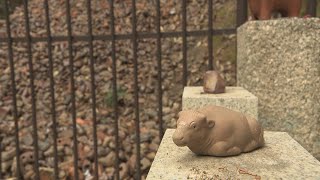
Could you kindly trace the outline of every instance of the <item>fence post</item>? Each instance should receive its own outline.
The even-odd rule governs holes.
[[[247,21],[248,17],[248,7],[247,0],[238,0],[237,3],[237,27],[241,26],[241,25]]]
[[[307,9],[307,13],[313,17],[316,17],[317,4],[317,0],[308,0]]]
[[[2,143],[2,138],[0,135],[0,179],[2,179],[2,145],[1,147]]]

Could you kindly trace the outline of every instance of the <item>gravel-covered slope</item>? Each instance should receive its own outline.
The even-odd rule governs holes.
[[[146,175],[157,150],[159,142],[157,110],[157,85],[156,39],[143,39],[138,41],[138,70],[141,137],[141,160],[143,176]],[[112,105],[112,73],[111,42],[103,41],[94,41],[95,74],[97,101],[98,141],[99,162],[102,170],[100,175],[107,179],[113,178],[115,157],[114,120]],[[128,40],[122,40],[116,42],[117,72],[119,113],[120,156],[121,178],[132,178],[134,173],[135,157],[134,101],[133,60],[132,42]],[[72,161],[72,141],[71,96],[68,48],[68,42],[53,42],[53,50],[56,108],[59,138],[58,143],[60,170],[61,179],[73,175],[69,173]],[[76,90],[76,101],[80,164],[80,174],[84,175],[85,170],[84,166],[91,163],[93,159],[93,148],[91,95],[89,45],[85,42],[75,42],[73,51],[74,57],[74,70]],[[34,70],[38,127],[40,164],[46,171],[50,171],[53,166],[53,143],[50,97],[49,65],[46,42],[39,42],[32,45],[32,55]],[[181,109],[182,81],[182,38],[164,38],[162,42],[162,78],[163,100],[163,117],[165,127],[174,127],[176,114]],[[7,50],[7,44],[3,43],[0,49],[0,131],[3,138],[2,167],[2,173],[5,178],[15,175],[14,132],[14,123],[12,115],[12,99],[9,62]],[[31,90],[29,84],[29,73],[27,47],[25,43],[14,43],[13,48],[16,79],[20,130],[19,133],[22,156],[27,157],[33,149],[31,112]],[[202,75],[207,68],[208,55],[206,37],[199,38],[188,38],[188,85],[200,85]],[[214,42],[215,52],[215,65],[222,73],[226,79],[228,84],[235,84],[235,35],[217,37]],[[181,31],[181,5],[178,1],[161,0],[161,31]],[[108,1],[92,1],[93,23],[93,34],[98,35],[110,33],[110,13]],[[155,32],[155,2],[151,0],[137,0],[137,15],[138,31],[149,32]],[[188,30],[195,30],[206,29],[207,24],[207,1],[193,0],[188,2]],[[50,8],[51,28],[53,36],[67,35],[67,28],[65,14],[65,0],[49,0]],[[88,32],[87,23],[86,0],[71,1],[72,29],[74,35],[83,35]],[[44,9],[41,0],[31,0],[29,4],[31,32],[32,36],[46,36]],[[115,4],[116,26],[116,34],[131,33],[131,0],[121,1],[117,0]],[[235,0],[215,0],[214,12],[215,28],[221,28],[224,20],[234,22],[229,19],[223,20],[226,11],[230,14],[235,13]],[[23,6],[16,8],[11,17],[12,36],[25,36]],[[26,178],[32,177],[33,173],[32,167],[33,157],[24,163],[23,171]],[[1,21],[1,33],[5,28],[5,23]],[[4,32],[0,36],[7,36]]]

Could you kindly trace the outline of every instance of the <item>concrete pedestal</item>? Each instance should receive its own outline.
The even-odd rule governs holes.
[[[251,21],[245,24],[238,29],[237,40],[238,53],[237,58],[237,78],[238,85],[243,87],[251,92],[259,98],[259,120],[267,130],[286,131],[305,148],[320,160],[320,19],[316,18],[300,19],[294,18],[292,19],[287,19],[264,21]]]
[[[243,88],[241,87],[226,87],[226,93],[218,94],[203,94],[203,87],[185,87],[184,90],[182,100],[182,110],[193,109],[197,109],[209,105],[214,105],[221,106],[237,111],[247,114],[257,119],[258,117],[258,98]]]
[[[300,145],[285,132],[265,132],[265,137],[266,143],[265,147],[249,153],[242,154],[238,156],[230,157],[224,157],[198,156],[194,154],[186,147],[177,147],[172,140],[173,129],[168,129],[165,134],[162,141],[147,177],[148,180],[162,179],[166,180],[187,179],[320,179],[320,163]]]

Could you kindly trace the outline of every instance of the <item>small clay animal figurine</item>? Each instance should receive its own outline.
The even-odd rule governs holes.
[[[177,122],[177,128],[173,135],[173,141],[178,147],[187,146],[193,153],[200,155],[223,156],[232,156],[241,154],[243,152],[250,152],[264,145],[264,141],[263,130],[260,124],[253,118],[242,113],[228,109],[228,108],[217,106],[209,106],[195,110],[185,110],[180,112]]]
[[[301,6],[301,0],[249,0],[249,5],[253,20],[267,20],[271,19],[273,13],[280,13],[282,17],[298,17],[300,12]]]
[[[203,89],[205,93],[214,93],[212,94],[224,93],[225,91],[225,83],[223,79],[217,71],[207,71],[204,76],[204,78]]]

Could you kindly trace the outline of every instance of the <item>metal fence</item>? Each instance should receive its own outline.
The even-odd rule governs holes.
[[[136,168],[136,179],[141,179],[140,160],[140,143],[139,108],[138,77],[137,48],[139,39],[151,38],[156,40],[157,49],[156,53],[157,65],[158,108],[159,130],[159,135],[161,138],[164,132],[162,120],[163,116],[162,111],[162,66],[161,68],[162,53],[161,48],[162,38],[173,37],[182,37],[183,71],[183,85],[187,85],[187,37],[207,37],[208,41],[208,69],[214,69],[213,44],[212,37],[216,35],[227,34],[236,34],[236,28],[226,29],[213,29],[213,0],[208,0],[208,28],[204,30],[187,31],[187,0],[181,0],[182,16],[182,31],[170,32],[161,32],[160,27],[160,19],[161,15],[160,6],[160,0],[156,0],[156,33],[146,32],[137,32],[136,1],[132,0],[132,33],[128,34],[116,34],[115,29],[114,0],[109,0],[111,17],[110,22],[111,30],[111,34],[107,35],[93,35],[92,30],[92,23],[91,0],[87,0],[87,20],[88,34],[81,36],[73,36],[72,31],[70,8],[70,1],[66,0],[66,4],[67,36],[52,36],[50,30],[49,5],[48,0],[44,0],[44,4],[46,24],[46,37],[32,37],[30,33],[30,28],[28,6],[28,0],[23,1],[25,25],[25,37],[12,37],[11,34],[8,1],[9,0],[5,0],[5,15],[7,37],[0,37],[0,43],[7,43],[8,49],[8,59],[10,67],[13,114],[15,125],[15,151],[16,157],[20,157],[21,153],[19,145],[19,128],[16,92],[15,71],[13,57],[13,42],[22,42],[27,43],[27,47],[29,74],[32,102],[32,117],[34,157],[34,165],[35,179],[40,179],[39,173],[38,136],[34,76],[34,69],[32,61],[33,54],[32,49],[32,44],[38,42],[45,42],[49,45],[47,50],[49,62],[50,86],[52,123],[53,123],[52,129],[54,141],[54,179],[58,179],[59,168],[57,151],[57,128],[54,86],[53,64],[52,51],[52,43],[64,41],[68,42],[69,65],[71,88],[71,101],[73,132],[73,166],[78,167],[77,131],[76,124],[76,112],[74,72],[74,59],[72,51],[74,42],[80,41],[89,43],[91,83],[92,115],[94,150],[94,162],[95,166],[94,171],[95,179],[98,179],[98,159],[96,104],[95,75],[93,51],[94,50],[93,41],[99,40],[110,41],[112,44],[112,52],[111,56],[112,60],[113,88],[113,106],[115,122],[114,124],[115,132],[115,148],[117,153],[115,163],[115,178],[120,180],[119,171],[119,149],[118,116],[116,65],[116,41],[121,40],[131,40],[132,44],[134,69],[134,93],[135,115]],[[247,0],[237,0],[237,27],[242,24],[248,19]],[[307,10],[312,16],[316,16],[316,0],[309,0]],[[20,158],[16,158],[17,179],[22,179]],[[74,175],[75,179],[79,179],[77,168],[74,168]],[[1,172],[1,155],[0,158],[0,179],[2,179]],[[0,155],[2,148],[0,142]]]

